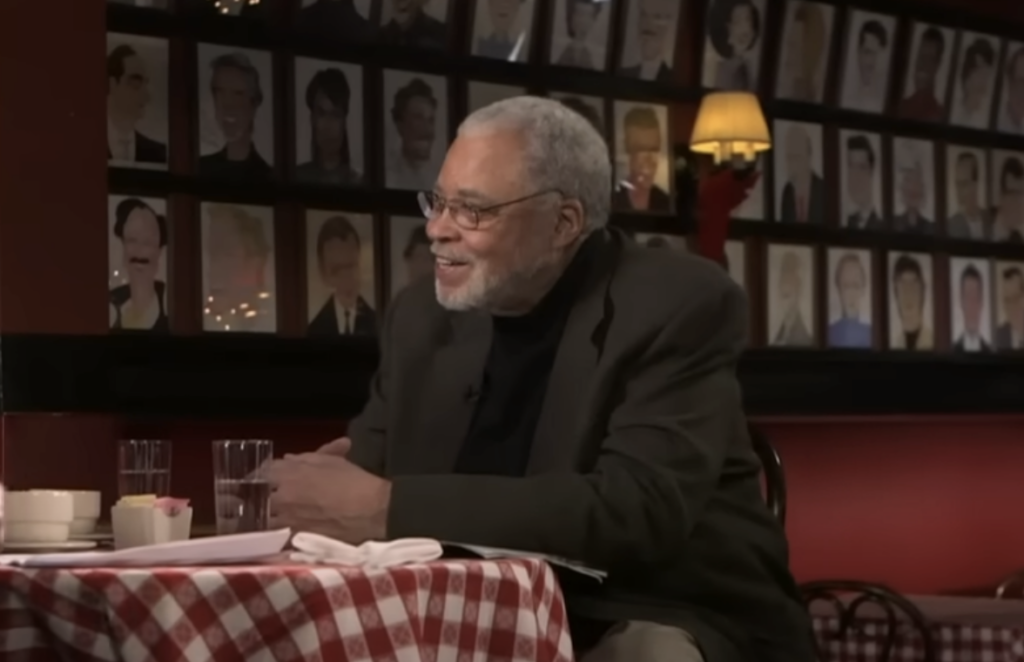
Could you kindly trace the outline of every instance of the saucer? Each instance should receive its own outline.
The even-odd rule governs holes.
[[[53,551],[68,551],[94,549],[98,544],[91,540],[69,540],[62,542],[53,542],[3,541],[3,547],[4,551],[40,551],[44,552]]]
[[[88,541],[104,542],[113,540],[113,533],[109,531],[100,531],[98,532],[94,532],[78,534],[71,534],[69,539],[71,542]]]

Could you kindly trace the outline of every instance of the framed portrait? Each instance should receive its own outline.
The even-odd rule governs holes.
[[[996,241],[1024,245],[1024,153],[999,150],[993,150],[992,155],[992,203],[994,211],[994,218],[992,224],[992,239]]]
[[[604,99],[596,97],[564,92],[552,91],[548,95],[578,113],[588,120],[607,142],[609,131]]]
[[[375,40],[378,26],[381,0],[350,0],[346,3],[335,0],[301,0],[296,21],[296,28],[299,32],[325,39],[337,40],[343,43],[366,43]]]
[[[683,252],[689,252],[689,247],[685,236],[666,234],[668,233],[636,233],[635,238],[636,242],[642,246],[652,248],[666,249]]]
[[[143,9],[151,9],[164,11],[168,10],[169,0],[107,0],[108,4],[130,6]]]
[[[534,22],[535,0],[475,0],[473,11],[473,31],[470,53],[475,56],[512,62],[526,62],[529,58]]]
[[[774,173],[776,220],[785,223],[810,223],[821,224],[825,222],[827,211],[827,194],[824,176],[823,133],[821,125],[775,119],[773,132],[778,146],[774,151]]]
[[[839,105],[846,109],[872,113],[882,113],[885,109],[897,24],[897,17],[852,9],[848,17],[845,37]]]
[[[615,143],[613,209],[620,210],[670,214],[673,210],[673,173],[669,150],[671,142],[668,127],[668,110],[666,106],[635,102],[615,101],[614,106],[615,130]]]
[[[726,90],[738,90],[756,92],[759,87],[763,33],[766,23],[766,0],[709,0],[705,23],[705,40],[702,71],[702,85],[707,88]]]
[[[840,225],[846,229],[879,231],[885,227],[882,214],[882,189],[883,153],[881,147],[881,138],[879,134],[856,130],[842,129],[839,135],[840,156],[839,161],[841,185],[841,204]]]
[[[494,83],[477,81],[469,81],[467,85],[467,109],[469,114],[498,101],[527,94],[525,87],[512,86]]]
[[[996,351],[1024,351],[1024,261],[1017,262],[996,262],[994,280],[995,280],[996,324],[993,340]]]
[[[892,140],[893,165],[892,172],[892,229],[897,232],[922,235],[933,235],[935,231],[936,188],[934,144],[930,141],[895,136]]]
[[[168,42],[164,39],[114,33],[108,33],[106,62],[108,75],[107,126],[108,163],[115,167],[162,170],[168,169]]]
[[[950,123],[959,126],[986,130],[989,126],[995,94],[995,86],[999,53],[1002,41],[993,36],[972,32],[961,32],[958,60],[953,70],[953,92],[951,102]]]
[[[552,12],[551,33],[548,54],[548,63],[553,65],[603,71],[607,69],[610,51],[610,25],[619,0],[554,0]]]
[[[1024,135],[1024,42],[1010,42],[1004,52],[1003,64],[997,87],[999,91],[999,98],[995,121],[995,129],[1000,132],[1018,136]]]
[[[426,219],[422,217],[414,217],[394,216],[389,219],[390,240],[389,261],[389,273],[390,289],[392,298],[407,286],[420,280],[434,277],[434,259],[430,249],[431,242],[426,233]]]
[[[829,69],[830,57],[835,20],[835,5],[801,0],[788,0],[785,7],[782,38],[776,80],[775,94],[777,98],[818,104],[822,103]]]
[[[406,190],[428,190],[433,187],[445,155],[448,143],[448,92],[446,79],[435,75],[395,70],[384,70],[383,106],[386,110],[384,123],[384,179],[386,188]]]
[[[626,4],[626,20],[622,22],[624,31],[617,75],[625,77],[664,83],[672,83],[675,59],[676,41],[680,11],[683,5],[677,0],[624,0]]]
[[[939,122],[946,120],[947,93],[956,42],[956,30],[916,21],[913,26],[911,48],[904,66],[903,89],[895,110],[899,116],[920,121]]]
[[[765,158],[764,154],[757,154],[752,165],[753,170],[760,176],[748,193],[747,197],[733,210],[731,218],[735,220],[754,221],[761,221],[765,219],[766,198],[764,180],[764,169]]]
[[[155,333],[169,333],[167,258],[169,239],[169,230],[165,199],[112,195],[108,197],[108,285],[109,329],[116,331],[135,331]]]
[[[992,265],[988,260],[976,258],[951,257],[949,271],[950,325],[953,351],[957,353],[989,353],[993,351],[992,339],[991,280]]]
[[[767,322],[769,345],[775,347],[812,347],[817,345],[815,294],[815,255],[813,247],[804,245],[769,244],[767,248]]]
[[[889,348],[894,350],[929,351],[935,348],[934,332],[933,283],[933,264],[931,255],[918,253],[890,252],[888,258],[889,295],[888,299],[889,335]]]
[[[412,2],[408,0],[382,0],[382,8],[380,14],[380,27],[376,40],[385,45],[419,49],[444,50],[449,42],[450,8],[450,0],[419,0]]]
[[[827,346],[832,348],[869,349],[874,346],[873,324],[874,318],[874,290],[872,278],[872,253],[868,250],[840,248],[829,248],[827,252],[827,265],[826,280],[828,313]]]
[[[725,260],[728,273],[735,283],[742,287],[745,291],[748,289],[746,263],[746,248],[744,243],[739,240],[730,240],[725,242],[724,253]]]
[[[199,151],[198,172],[200,176],[221,178],[237,181],[269,181],[273,177],[274,151],[273,82],[271,53],[212,44],[198,44]]]
[[[295,160],[294,181],[301,184],[350,187],[365,184],[365,155],[363,109],[363,68],[357,65],[295,57]]]
[[[375,336],[378,332],[374,254],[374,224],[372,215],[338,211],[306,210],[306,250],[307,336]]]
[[[223,332],[273,333],[277,331],[274,213],[272,207],[254,206],[215,202],[205,202],[200,205],[201,229],[203,331]]]
[[[946,232],[951,238],[987,241],[992,240],[993,220],[993,212],[988,201],[989,182],[987,153],[981,149],[959,145],[948,144],[946,148],[945,171],[946,205]]]

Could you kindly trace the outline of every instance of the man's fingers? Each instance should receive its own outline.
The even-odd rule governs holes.
[[[348,454],[351,448],[351,440],[345,436],[331,441],[318,449],[317,452],[320,453],[344,457]]]

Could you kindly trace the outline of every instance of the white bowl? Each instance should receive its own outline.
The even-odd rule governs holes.
[[[76,517],[70,524],[70,535],[85,535],[94,533],[97,527],[98,518],[80,518]]]
[[[74,501],[71,492],[59,490],[33,490],[29,491],[8,491],[5,496],[3,516],[7,527],[14,523],[22,522],[35,523],[52,523],[68,525],[74,518]]]
[[[13,543],[58,543],[67,541],[70,536],[70,527],[68,523],[43,522],[7,521],[4,526],[4,540]]]
[[[101,513],[101,492],[96,490],[69,490],[73,498],[73,513],[74,519],[93,520],[99,520]]]

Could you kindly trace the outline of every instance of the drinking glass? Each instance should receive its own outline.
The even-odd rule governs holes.
[[[264,464],[273,457],[273,442],[269,440],[219,440],[213,442],[213,464],[215,503],[217,531],[218,535],[268,530],[269,516],[270,486],[263,473]]]
[[[159,497],[170,495],[171,462],[171,442],[167,440],[150,440],[131,439],[119,441],[118,458],[118,492],[121,497],[133,495],[154,494]]]

